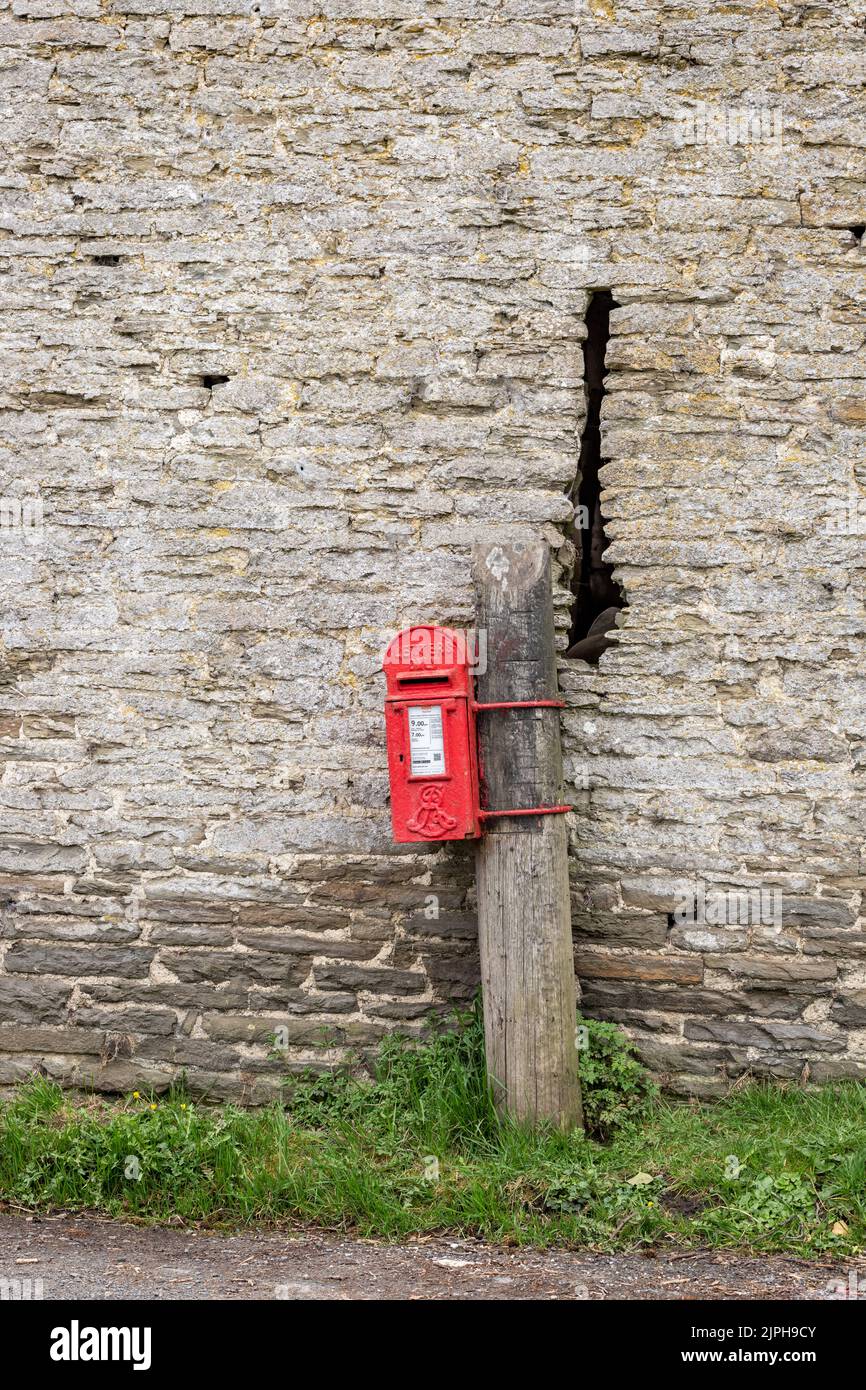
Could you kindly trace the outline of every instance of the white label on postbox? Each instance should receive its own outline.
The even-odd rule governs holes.
[[[408,712],[410,743],[411,775],[436,775],[445,773],[444,741],[443,730],[442,706],[436,705],[423,707],[409,707]]]

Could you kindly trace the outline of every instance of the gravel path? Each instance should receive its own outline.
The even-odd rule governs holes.
[[[295,1232],[251,1231],[229,1235],[170,1228],[144,1227],[66,1213],[49,1217],[0,1212],[0,1279],[42,1279],[44,1299],[262,1300],[348,1300],[707,1299],[827,1299],[834,1280],[849,1281],[849,1265],[774,1257],[751,1258],[716,1252],[605,1255],[503,1248],[476,1241],[432,1238],[394,1246],[304,1230]],[[866,1288],[866,1260],[851,1263]]]

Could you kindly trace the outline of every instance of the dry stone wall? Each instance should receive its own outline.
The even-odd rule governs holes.
[[[619,641],[596,668],[563,662],[578,965],[586,1011],[624,1023],[655,1070],[680,1089],[712,1094],[746,1071],[818,1079],[866,1073],[866,942],[861,925],[864,751],[864,277],[866,9],[862,3],[375,0],[8,0],[0,5],[3,172],[0,223],[2,684],[0,1083],[33,1071],[107,1089],[164,1085],[182,1069],[207,1094],[262,1100],[296,1067],[329,1064],[472,996],[478,974],[470,849],[403,852],[390,844],[379,666],[384,639],[409,621],[472,622],[468,551],[476,537],[545,535],[555,553],[563,647],[568,623],[569,503],[585,413],[581,343],[591,290],[614,295],[602,422],[603,506],[628,613]]]

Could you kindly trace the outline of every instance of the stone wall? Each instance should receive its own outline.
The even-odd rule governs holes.
[[[14,0],[0,5],[4,167],[0,227],[2,565],[0,1082],[33,1070],[106,1089],[165,1084],[181,1068],[208,1094],[261,1099],[294,1067],[327,1063],[472,996],[477,979],[471,849],[401,852],[390,843],[379,666],[384,638],[411,620],[471,624],[468,549],[476,536],[544,534],[555,552],[564,643],[572,551],[566,535],[584,409],[581,342],[590,290],[614,292],[602,434],[605,516],[629,611],[619,645],[595,668],[564,662],[578,965],[586,1011],[625,1023],[654,1068],[680,1089],[712,1093],[746,1070],[815,1079],[866,1072],[866,940],[860,927],[864,756],[864,552],[858,503],[864,480],[864,193],[866,10],[862,4],[465,0]],[[782,916],[689,916],[690,901],[748,887],[765,891]]]

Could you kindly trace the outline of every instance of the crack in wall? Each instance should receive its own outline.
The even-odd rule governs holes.
[[[602,465],[600,416],[605,390],[605,356],[610,333],[610,311],[618,306],[609,289],[592,292],[585,319],[587,331],[583,345],[584,375],[587,409],[581,444],[577,475],[569,497],[577,509],[570,533],[577,552],[572,582],[574,596],[568,655],[595,662],[611,641],[603,636],[614,624],[616,611],[625,606],[625,596],[613,577],[613,567],[602,558],[608,544],[600,502],[601,488],[599,472]]]

